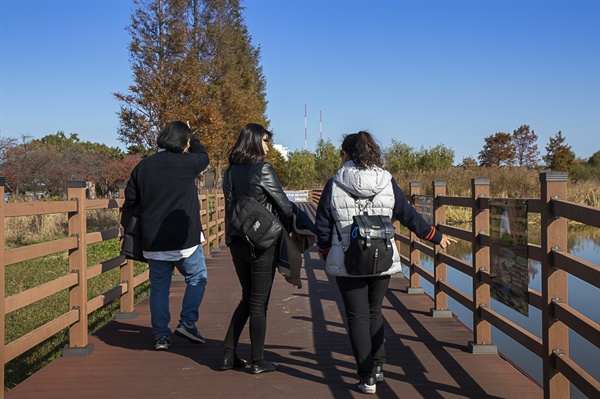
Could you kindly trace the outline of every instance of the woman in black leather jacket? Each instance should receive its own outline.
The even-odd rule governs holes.
[[[251,360],[251,373],[256,374],[278,370],[278,365],[265,360],[263,355],[266,330],[266,320],[267,308],[278,257],[276,245],[266,250],[259,250],[234,232],[230,227],[231,214],[228,198],[232,189],[232,199],[241,194],[254,198],[278,216],[284,226],[289,226],[292,220],[292,205],[283,190],[271,165],[263,161],[268,151],[268,144],[272,139],[272,134],[260,125],[251,123],[244,126],[229,156],[230,166],[225,173],[223,185],[227,208],[225,220],[226,226],[226,242],[229,247],[238,278],[242,288],[242,298],[233,314],[224,342],[225,350],[221,366],[223,370],[246,367],[247,362],[237,356],[236,350],[240,335],[249,317],[250,319]]]

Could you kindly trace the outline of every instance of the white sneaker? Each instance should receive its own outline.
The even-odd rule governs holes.
[[[358,387],[363,393],[368,394],[375,394],[376,392],[376,380],[374,376],[370,375],[360,380]]]

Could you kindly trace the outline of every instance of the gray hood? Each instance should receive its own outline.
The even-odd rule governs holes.
[[[381,192],[384,188],[390,184],[392,176],[389,172],[381,168],[377,167],[366,169],[360,169],[355,165],[353,161],[347,161],[338,171],[333,178],[335,183],[352,195],[361,198],[367,198],[372,197]]]

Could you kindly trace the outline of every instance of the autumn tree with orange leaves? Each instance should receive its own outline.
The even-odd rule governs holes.
[[[127,93],[115,93],[115,97],[121,102],[119,115],[120,123],[118,134],[121,141],[127,145],[147,149],[154,148],[156,135],[171,120],[189,121],[193,131],[208,150],[215,183],[219,186],[223,169],[228,165],[228,155],[242,127],[249,122],[260,123],[267,127],[265,90],[266,84],[259,61],[260,49],[253,46],[242,15],[242,8],[239,0],[134,0],[135,8],[129,29],[132,40],[129,48],[134,80]]]

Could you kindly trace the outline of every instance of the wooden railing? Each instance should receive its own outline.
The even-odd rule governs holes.
[[[600,267],[566,253],[567,218],[596,228],[600,227],[600,209],[572,203],[566,200],[567,175],[558,171],[540,174],[541,198],[528,199],[528,211],[540,214],[542,237],[541,245],[528,244],[529,257],[540,262],[542,267],[542,292],[529,290],[529,304],[542,311],[542,339],[537,337],[499,314],[490,308],[489,179],[472,179],[471,197],[447,197],[445,181],[434,181],[434,222],[441,232],[472,243],[472,265],[449,255],[436,246],[431,247],[420,242],[413,234],[396,236],[397,243],[409,246],[409,256],[402,256],[402,263],[410,269],[410,293],[422,293],[420,277],[428,281],[434,286],[434,318],[452,315],[447,306],[448,296],[473,312],[473,340],[468,346],[474,354],[497,352],[492,343],[491,326],[495,327],[542,359],[544,398],[560,399],[569,398],[569,382],[589,397],[598,397],[600,383],[570,358],[568,348],[568,330],[572,330],[600,348],[600,325],[567,305],[567,272],[600,289]],[[87,245],[123,236],[120,228],[88,234],[86,227],[86,212],[90,210],[121,208],[124,186],[120,186],[120,199],[87,200],[85,196],[85,181],[68,181],[68,201],[51,202],[0,203],[0,299],[0,356],[2,368],[8,362],[65,328],[69,330],[69,343],[62,354],[68,356],[87,356],[94,350],[89,339],[88,315],[113,301],[119,300],[118,318],[135,318],[133,289],[148,280],[148,271],[134,276],[133,262],[118,256],[95,265],[86,265]],[[68,216],[68,237],[56,240],[12,249],[5,248],[5,218],[65,212]],[[12,264],[56,253],[68,250],[69,274],[12,296],[5,297],[5,269]],[[46,324],[10,342],[5,344],[5,315],[48,297],[62,290],[69,290],[69,310]],[[214,190],[200,192],[201,214],[205,238],[204,253],[208,256],[225,242],[223,194]],[[87,286],[89,279],[118,267],[120,271],[120,283],[103,294],[88,300]],[[471,208],[472,226],[470,231],[446,225],[445,206]],[[465,295],[447,282],[446,270],[449,265],[473,280],[471,296]],[[419,264],[421,253],[434,259],[434,270],[431,274]],[[410,196],[420,195],[420,183],[410,183]],[[320,197],[320,190],[312,190],[311,197],[315,203]],[[0,178],[0,199],[4,193],[4,179]]]
[[[494,311],[490,306],[490,218],[489,209],[490,183],[488,178],[471,179],[471,197],[446,197],[446,183],[442,181],[433,181],[433,218],[435,226],[443,233],[470,242],[472,246],[472,265],[446,253],[438,246],[431,246],[421,243],[413,233],[396,235],[397,245],[406,244],[409,249],[409,256],[401,256],[402,263],[409,268],[410,293],[423,293],[420,283],[421,277],[433,285],[435,306],[430,314],[434,317],[448,317],[453,315],[448,308],[448,296],[472,311],[473,321],[473,341],[467,344],[473,354],[498,353],[492,339],[492,325],[542,359],[543,367],[544,398],[565,399],[570,397],[570,382],[589,398],[600,398],[600,383],[569,357],[568,332],[572,330],[596,346],[600,348],[600,325],[569,306],[567,302],[568,296],[567,273],[572,275],[600,289],[600,266],[580,259],[567,253],[567,220],[573,220],[595,228],[600,227],[600,209],[574,203],[567,201],[567,174],[563,172],[540,173],[541,191],[540,198],[527,199],[528,212],[540,214],[541,234],[541,245],[527,244],[528,257],[541,263],[542,292],[529,289],[528,296],[530,305],[542,311],[542,338],[538,337]],[[471,208],[471,231],[446,225],[446,206]],[[446,277],[448,267],[452,267],[472,279],[472,291],[470,296],[464,294],[449,283]],[[433,274],[420,265],[421,253],[433,258]],[[420,194],[420,183],[410,183],[410,195],[413,199]],[[320,191],[313,193],[312,199],[320,198]]]
[[[125,185],[120,185],[119,199],[86,200],[86,182],[81,180],[67,181],[67,201],[45,202],[0,203],[0,359],[2,384],[4,388],[4,371],[5,364],[61,331],[68,328],[69,342],[63,351],[63,356],[86,356],[93,352],[93,345],[89,343],[88,315],[114,301],[120,302],[117,318],[136,318],[134,306],[134,288],[148,280],[148,270],[134,276],[134,262],[118,255],[94,265],[87,265],[87,247],[92,244],[122,237],[122,228],[114,228],[106,231],[87,233],[86,215],[90,210],[119,209],[123,203]],[[10,249],[5,248],[5,219],[13,217],[67,213],[68,221],[68,233],[66,238]],[[10,296],[6,297],[6,270],[10,265],[57,253],[68,251],[68,273],[61,277]],[[43,325],[5,344],[5,320],[7,315],[64,290],[69,290],[69,310]],[[224,218],[224,196],[215,190],[204,190],[199,193],[204,238],[203,248],[206,256],[213,250],[217,250],[225,241]],[[116,268],[120,269],[119,284],[92,299],[88,299],[88,286],[89,280]],[[4,198],[5,180],[0,176],[0,198]],[[0,392],[0,399],[4,399],[4,389]]]

